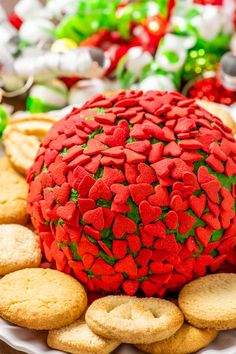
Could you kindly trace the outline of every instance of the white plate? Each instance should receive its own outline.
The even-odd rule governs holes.
[[[46,332],[42,331],[29,330],[12,325],[4,320],[0,319],[0,339],[15,349],[22,351],[28,354],[64,354],[64,352],[59,351],[55,350],[51,350],[46,343]],[[236,354],[236,330],[232,331],[228,331],[222,332],[214,342],[206,349],[202,350],[197,354]],[[125,345],[121,345],[113,354],[141,354],[141,352],[131,346]]]

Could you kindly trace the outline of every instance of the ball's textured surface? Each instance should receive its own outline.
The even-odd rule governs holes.
[[[167,290],[176,290],[191,279],[217,270],[226,263],[236,266],[236,227],[235,204],[236,160],[236,143],[230,130],[218,119],[190,100],[177,93],[150,91],[146,93],[131,91],[123,92],[107,97],[98,95],[54,125],[42,143],[34,163],[27,176],[29,184],[28,210],[41,241],[43,250],[48,262],[61,271],[70,273],[80,280],[88,289],[115,293],[120,291],[133,296],[140,288],[146,296],[163,296]]]

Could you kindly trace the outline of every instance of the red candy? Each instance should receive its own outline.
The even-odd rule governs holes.
[[[164,296],[166,292],[179,290],[186,282],[210,272],[235,267],[236,245],[235,187],[236,183],[236,144],[232,135],[220,120],[177,93],[151,91],[146,93],[131,91],[123,91],[106,99],[103,95],[96,95],[81,108],[74,110],[53,127],[43,141],[34,163],[28,173],[27,180],[29,184],[28,210],[41,241],[44,258],[42,266],[49,266],[73,275],[91,291],[111,293],[125,293],[132,296],[140,292],[147,296]]]

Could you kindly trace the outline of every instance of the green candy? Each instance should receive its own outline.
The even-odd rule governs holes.
[[[84,40],[101,29],[107,29],[111,31],[118,31],[123,39],[129,39],[130,35],[131,24],[133,23],[142,24],[143,20],[151,16],[159,14],[164,18],[167,16],[168,8],[168,0],[153,0],[151,5],[150,0],[146,0],[131,2],[124,6],[119,5],[123,2],[120,0],[114,0],[110,1],[104,0],[79,0],[76,13],[69,16],[65,16],[61,23],[57,27],[54,34],[59,38],[69,38],[78,43]]]
[[[6,127],[8,123],[8,115],[2,105],[0,105],[0,137],[2,137],[3,132]]]
[[[215,71],[218,63],[219,63],[221,56],[219,53],[214,53],[208,52],[204,49],[203,48],[199,49],[196,48],[189,51],[187,59],[184,65],[183,72],[183,77],[185,81],[189,81],[193,79],[197,76],[201,75],[205,72],[210,71]]]

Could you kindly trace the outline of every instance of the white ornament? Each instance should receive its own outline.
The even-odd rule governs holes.
[[[117,90],[120,89],[119,83],[115,82],[114,83],[108,80],[97,79],[94,79],[90,80],[82,80],[78,81],[75,85],[73,85],[69,92],[69,98],[68,100],[71,105],[81,106],[82,105],[93,96],[97,94],[103,93],[107,91]]]
[[[145,92],[149,91],[149,90],[168,91],[174,91],[177,89],[176,88],[170,76],[166,75],[167,76],[156,74],[158,75],[152,75],[147,77],[139,83],[138,88],[139,89]]]
[[[42,3],[38,0],[21,0],[17,2],[14,8],[14,11],[19,18],[24,21],[27,19],[31,18],[33,16],[38,16],[39,11],[43,9],[43,7]]]
[[[47,83],[37,84],[32,87],[30,91],[29,96],[31,99],[39,99],[40,101],[46,105],[50,105],[53,106],[58,109],[63,107],[66,106],[67,102],[67,97],[68,91],[66,86],[62,81],[58,80],[51,80],[53,81]]]
[[[127,53],[127,57],[126,66],[127,70],[131,72],[137,76],[138,77],[142,71],[145,66],[149,64],[153,61],[153,57],[152,56],[148,51],[144,51],[142,47],[140,47],[136,46],[129,49]]]
[[[46,41],[52,38],[53,38],[53,31],[55,27],[53,23],[50,21],[46,19],[42,18],[33,18],[25,21],[22,25],[19,31],[19,35],[21,40],[25,41],[27,44],[31,45],[35,45],[41,41]]]
[[[179,36],[172,34],[168,34],[164,37],[163,41],[157,50],[155,58],[157,62],[160,67],[161,68],[167,71],[175,72],[182,68],[185,62],[187,55],[187,51],[190,47],[194,45],[195,41],[191,36],[187,41],[185,36]],[[174,56],[178,57],[176,61],[170,61],[168,56],[166,54],[168,51],[170,56],[172,51],[173,55]]]

